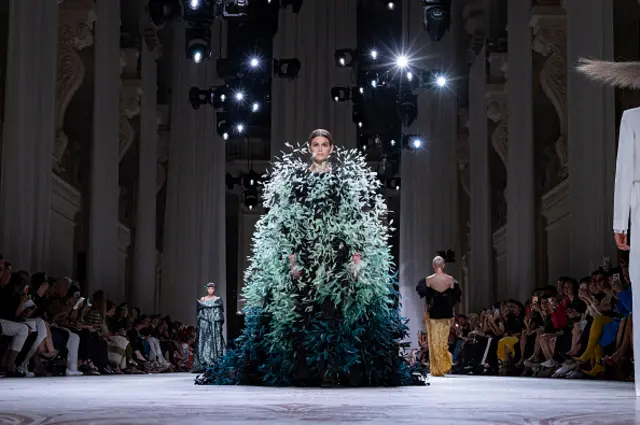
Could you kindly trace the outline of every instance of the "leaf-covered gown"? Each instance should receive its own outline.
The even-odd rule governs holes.
[[[330,172],[310,173],[308,163],[295,151],[276,163],[265,184],[263,199],[268,212],[258,221],[253,240],[253,255],[245,275],[245,327],[234,348],[195,382],[202,384],[319,385],[326,375],[338,376],[342,385],[382,386],[414,383],[410,370],[400,352],[400,340],[406,336],[407,326],[399,315],[392,260],[388,239],[390,228],[386,222],[387,210],[383,197],[378,193],[380,183],[358,152],[335,149]],[[290,254],[295,254],[296,267],[302,271],[299,279],[292,276],[289,261]],[[363,258],[357,267],[352,260],[356,252]]]

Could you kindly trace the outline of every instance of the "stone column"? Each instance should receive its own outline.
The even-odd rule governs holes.
[[[456,100],[448,90],[432,90],[421,88],[418,92],[418,116],[412,125],[403,130],[406,135],[418,134],[424,143],[423,148],[413,151],[408,148],[403,150],[401,159],[400,238],[400,290],[402,305],[402,314],[409,319],[411,345],[417,345],[417,332],[424,329],[423,317],[424,301],[418,297],[415,288],[418,281],[432,272],[431,261],[438,250],[457,249],[457,180],[456,141],[457,135]],[[422,50],[419,55],[430,59],[411,63],[416,69],[447,70],[455,69],[455,27],[438,43],[431,42],[422,25],[422,6],[420,2],[403,2],[404,11],[407,15],[405,23],[407,38],[417,46],[428,46],[429,51]],[[456,265],[451,264],[448,271],[455,275]]]
[[[144,311],[151,312],[155,311],[156,241],[156,205],[158,130],[157,93],[157,67],[156,58],[145,43],[142,43],[142,95],[140,125],[140,139],[138,165],[138,184],[136,209],[134,275],[132,293],[133,303]]]
[[[506,191],[507,205],[507,281],[512,288],[511,294],[514,298],[523,300],[528,298],[532,289],[536,286],[535,229],[535,218],[536,210],[534,176],[533,100],[532,85],[532,38],[529,24],[531,17],[531,0],[508,3],[508,56],[507,101],[510,109],[507,120],[509,137],[515,142],[509,145],[507,159],[507,187]]]
[[[480,308],[487,307],[494,299],[492,236],[491,229],[491,186],[489,166],[489,146],[486,109],[487,76],[486,65],[486,47],[483,46],[471,68],[469,77],[470,157],[470,244],[471,248],[470,253],[469,273],[470,277],[469,300],[468,306],[470,311],[479,311]]]
[[[509,147],[508,142],[508,116],[507,95],[505,88],[504,80],[500,74],[500,66],[503,62],[500,54],[489,54],[492,76],[490,80],[498,82],[487,85],[486,100],[487,104],[486,117],[496,124],[490,136],[490,144],[500,159],[503,165],[507,168],[507,160]],[[492,245],[495,261],[495,267],[493,271],[493,282],[496,299],[505,299],[517,296],[517,282],[508,281],[507,271],[508,267],[508,254],[505,241],[508,235],[507,226],[503,225],[492,232]]]
[[[33,272],[47,270],[49,265],[49,245],[52,177],[51,172],[51,159],[55,137],[55,112],[58,24],[58,6],[56,0],[11,0],[9,4],[9,27],[4,126],[3,133],[0,196],[0,246],[4,255],[19,269],[25,269]]]
[[[613,61],[614,48],[613,39],[613,2],[606,0],[566,0],[567,16],[567,68],[568,158],[571,216],[571,274],[578,276],[584,275],[601,264],[604,255],[614,259],[616,253],[612,233],[613,192],[615,171],[615,125],[614,90],[587,80],[573,70],[579,57],[589,57]]]
[[[272,84],[272,105],[271,156],[279,156],[286,142],[293,144],[305,142],[309,133],[316,128],[324,128],[330,131],[334,137],[336,144],[351,148],[356,148],[356,128],[351,118],[352,114],[351,102],[333,103],[330,92],[331,86],[349,86],[351,68],[337,68],[334,59],[335,50],[341,48],[355,48],[357,44],[357,3],[350,0],[325,0],[319,1],[303,2],[299,14],[295,15],[290,7],[280,10],[278,31],[273,42],[273,58],[300,58],[302,66],[298,78],[292,81],[274,78]]]
[[[217,293],[226,303],[225,216],[225,142],[217,135],[214,111],[206,106],[194,111],[187,103],[189,88],[193,86],[210,87],[221,83],[215,71],[216,56],[197,65],[185,57],[184,48],[185,26],[181,21],[173,24],[173,87],[168,179],[164,239],[160,310],[176,319],[189,323],[195,320],[197,298],[206,293],[204,287],[209,280],[217,283]],[[224,33],[217,26],[225,23],[215,23],[212,34]],[[218,41],[214,39],[211,45],[217,45]]]
[[[103,289],[108,298],[116,302],[124,300],[124,289],[119,283],[118,245],[119,241],[118,211],[119,193],[119,155],[120,77],[120,4],[111,0],[96,0],[95,49],[94,129],[91,153],[90,212],[89,223],[89,243],[87,257],[87,285],[89,293],[98,289]]]

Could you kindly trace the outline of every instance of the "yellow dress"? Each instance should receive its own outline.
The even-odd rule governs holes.
[[[422,279],[415,288],[422,298],[425,298],[427,305],[427,311],[425,314],[425,325],[428,339],[430,372],[432,376],[443,376],[451,370],[452,366],[452,355],[449,350],[448,341],[454,314],[453,309],[460,300],[461,293],[459,285],[455,280],[453,287],[441,292],[435,290],[426,284],[426,279]]]

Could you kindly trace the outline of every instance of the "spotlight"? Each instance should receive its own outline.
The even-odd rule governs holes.
[[[376,50],[372,50],[370,53],[371,58],[374,60],[376,60],[378,56],[378,52]]]
[[[251,58],[249,63],[251,68],[257,68],[260,66],[260,62],[259,59],[254,57],[255,58]]]
[[[447,81],[446,77],[442,76],[438,76],[436,80],[436,84],[440,87],[444,87],[447,85]]]
[[[390,140],[390,144],[393,148],[396,144],[396,141],[393,139]]]
[[[388,10],[394,10],[395,8],[395,2],[392,1],[388,1],[386,5]]]
[[[149,0],[148,5],[149,18],[156,27],[161,28],[175,16],[179,16],[181,12],[180,3],[175,0]]]
[[[186,29],[186,50],[187,58],[199,64],[203,60],[209,58],[211,54],[210,43],[211,35],[209,27],[195,27]]]
[[[212,0],[181,0],[182,6],[182,14],[185,21],[192,27],[198,26],[203,27],[207,27],[215,20],[215,9]]]
[[[408,81],[412,81],[413,79],[413,73],[409,71],[409,72],[406,73],[406,76]]]
[[[258,206],[258,191],[256,187],[252,187],[244,190],[244,205],[250,210]]]
[[[450,25],[450,14],[451,0],[422,0],[424,12],[423,21],[423,25],[433,41],[440,41],[449,29]]]
[[[254,102],[252,105],[252,112],[258,112],[260,109],[260,104],[258,102]]]
[[[225,19],[230,18],[239,18],[247,16],[247,10],[249,6],[249,0],[217,0],[219,9],[221,11],[220,15]]]
[[[202,104],[204,105],[210,102],[212,95],[210,90],[203,90],[196,87],[192,87],[189,91],[189,101],[191,105],[194,110],[198,110]]]
[[[332,99],[336,102],[343,102],[347,101],[351,98],[350,94],[350,90],[349,87],[332,87],[331,90],[331,95]]]
[[[245,96],[244,92],[240,91],[237,91],[234,95],[234,97],[237,102],[241,102],[243,101]]]
[[[359,92],[360,94],[364,94],[364,87],[359,87]]]
[[[289,59],[278,59],[274,60],[274,76],[281,78],[293,79],[296,78],[301,68],[301,61],[297,58],[293,58]]]
[[[235,130],[237,134],[241,134],[244,133],[245,129],[245,125],[241,123],[239,123],[235,125]]]
[[[370,83],[373,88],[376,88],[377,86],[377,79],[371,79],[371,83]]]
[[[396,57],[395,61],[398,68],[403,69],[407,67],[409,63],[409,59],[404,55],[400,55]]]
[[[336,64],[336,66],[341,67],[354,67],[356,62],[357,55],[355,49],[336,49],[334,56]]]
[[[247,174],[243,175],[241,179],[242,183],[243,186],[247,189],[256,187],[260,181],[260,175],[257,173],[252,169],[250,169],[250,170]]]
[[[419,134],[410,134],[408,135],[402,135],[402,147],[406,149],[415,150],[422,148],[424,144],[423,140]]]
[[[401,186],[401,178],[397,177],[395,177],[388,180],[388,186],[389,188],[394,190],[399,191]]]

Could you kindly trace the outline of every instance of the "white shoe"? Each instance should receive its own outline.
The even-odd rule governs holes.
[[[523,363],[525,367],[530,368],[535,368],[541,365],[540,364],[540,363],[535,360],[529,359],[528,359],[523,362]]]
[[[577,364],[576,362],[571,361],[567,361],[551,376],[554,378],[560,378],[564,377],[572,371],[576,369],[578,365]]]
[[[542,363],[541,366],[545,368],[552,368],[558,365],[558,362],[552,358]]]
[[[83,373],[77,370],[75,370],[67,369],[65,373],[66,376],[82,376],[83,374]]]

